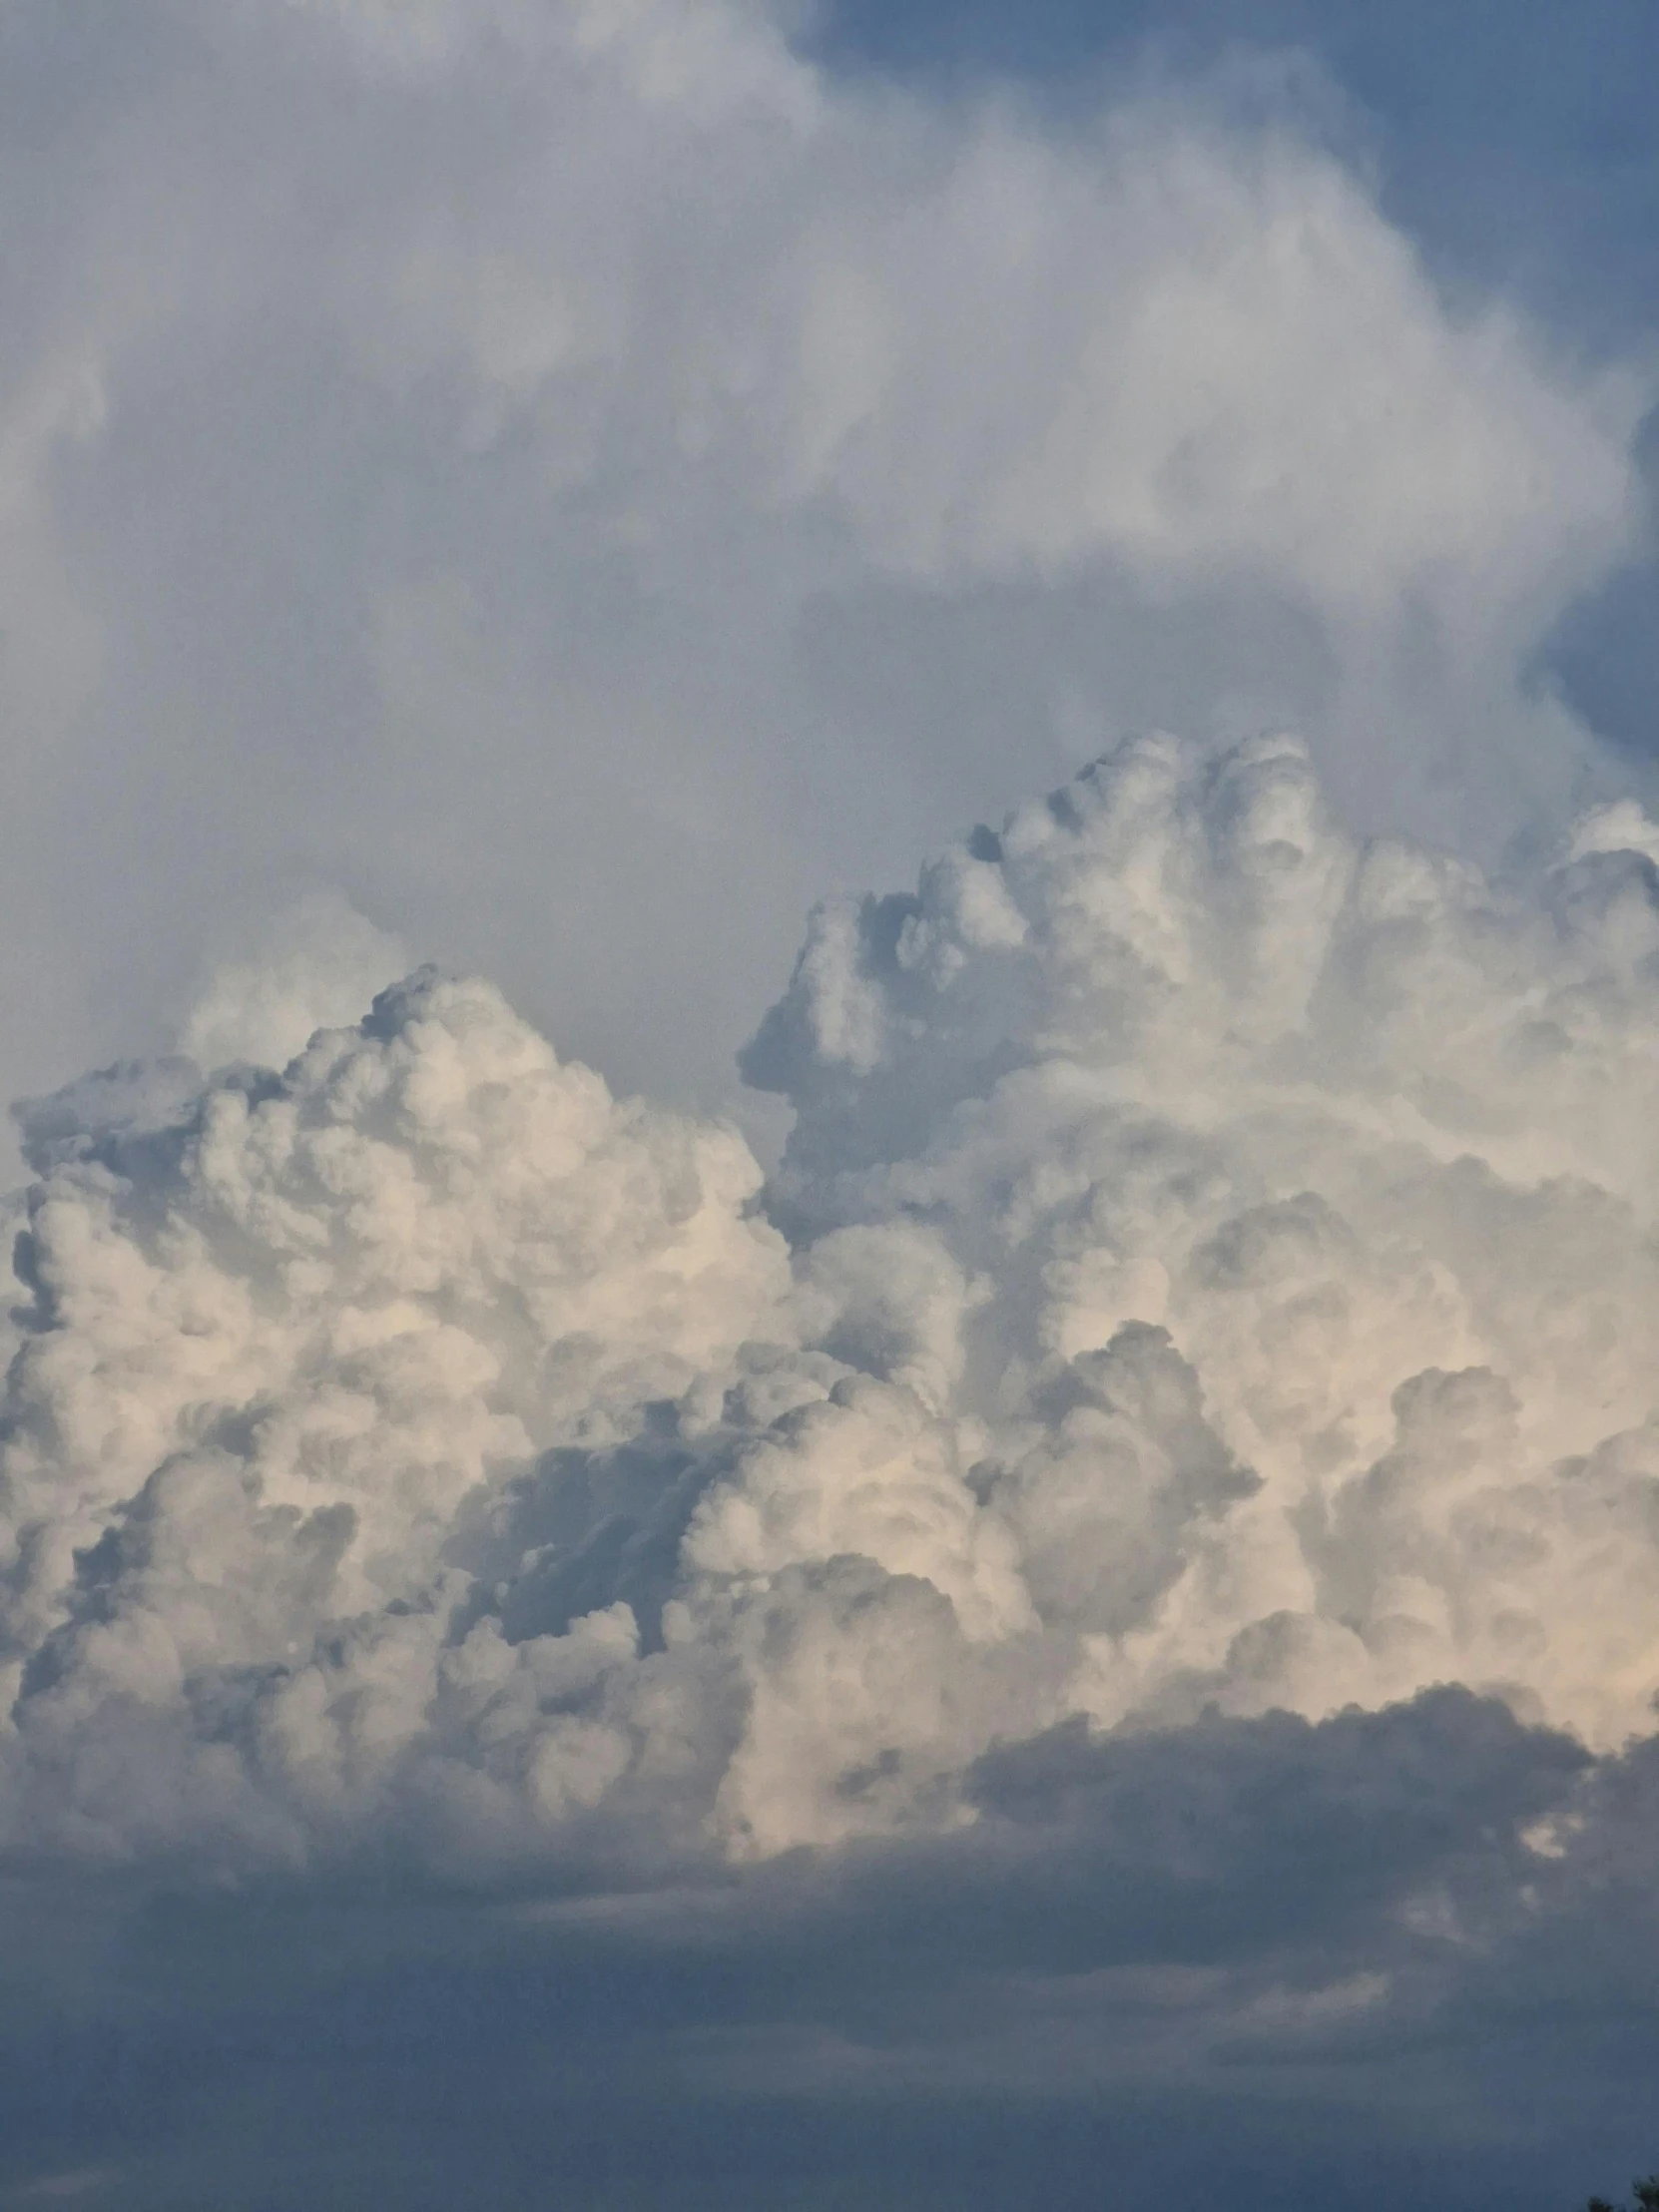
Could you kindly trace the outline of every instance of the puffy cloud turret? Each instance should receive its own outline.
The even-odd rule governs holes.
[[[380,996],[358,1028],[320,1031],[285,1070],[116,1069],[22,1111],[32,1169],[3,1440],[5,1729],[0,1741],[0,1834],[101,1856],[174,1851],[234,1864],[389,1847],[467,1869],[574,1851],[757,1854],[974,1818],[973,1762],[1072,1716],[1096,1725],[1382,1705],[1454,1679],[1609,1748],[1650,1729],[1659,1673],[1656,1180],[1646,1101],[1659,1037],[1659,832],[1630,807],[1592,815],[1552,865],[1508,883],[1402,843],[1359,844],[1329,820],[1304,748],[1273,738],[1216,757],[1160,737],[1131,745],[927,866],[915,895],[827,905],[745,1065],[797,1112],[770,1187],[737,1132],[613,1099],[597,1075],[562,1063],[486,986],[420,974]]]

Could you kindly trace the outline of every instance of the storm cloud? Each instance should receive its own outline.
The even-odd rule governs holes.
[[[1649,1099],[1659,1052],[1659,833],[1640,781],[1539,673],[1544,644],[1641,551],[1648,363],[1584,359],[1508,303],[1437,283],[1296,69],[1246,61],[1194,83],[1148,74],[1061,118],[998,88],[942,96],[836,75],[759,5],[176,1],[71,20],[26,0],[0,15],[2,160],[35,211],[0,266],[0,700],[9,721],[0,974],[19,1155],[0,1442],[0,2197],[155,2207],[1149,2204],[1229,2178],[1239,2203],[1569,2202],[1636,2162],[1655,2043],[1659,1221]]]

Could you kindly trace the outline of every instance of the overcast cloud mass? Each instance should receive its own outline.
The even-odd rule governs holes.
[[[1659,2160],[1659,818],[1639,722],[1595,706],[1650,574],[1653,330],[1464,273],[1414,236],[1319,57],[1258,41],[1181,69],[1141,52],[1066,101],[1008,81],[847,67],[829,24],[746,0],[9,0],[0,18],[0,1078],[17,1098],[0,1491],[0,2201],[142,2208],[907,2206],[1569,2206]]]

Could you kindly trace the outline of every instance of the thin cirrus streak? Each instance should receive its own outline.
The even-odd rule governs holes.
[[[1397,839],[1359,843],[1329,817],[1304,746],[1276,737],[1217,753],[1160,737],[1137,741],[927,863],[915,894],[826,903],[744,1066],[798,1116],[770,1182],[734,1129],[617,1098],[517,1019],[490,985],[417,972],[277,1071],[169,1061],[108,1071],[22,1110],[32,1171],[4,1418],[4,1842],[84,1856],[252,1870],[395,1849],[435,1868],[489,1873],[605,1846],[643,1863],[951,1832],[977,1817],[984,1756],[1069,1721],[1096,1729],[1385,1706],[1455,1681],[1608,1752],[1651,1730],[1659,1647],[1644,1605],[1659,1545],[1654,1169],[1645,1106],[1659,1046],[1659,830],[1628,802],[1590,813],[1547,865],[1502,881]]]

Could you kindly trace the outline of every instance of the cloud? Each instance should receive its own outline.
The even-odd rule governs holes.
[[[51,2202],[76,2198],[102,2192],[119,2179],[115,2169],[95,2167],[52,2174],[18,2185],[7,2192],[7,2201],[18,2203]]]
[[[279,1067],[298,1054],[317,1030],[353,1023],[376,990],[405,973],[409,963],[400,940],[376,928],[336,893],[312,892],[277,917],[256,959],[223,961],[206,981],[187,1017],[180,1040],[183,1052],[209,1069],[239,1060]]]
[[[0,2016],[7,2057],[39,2050],[45,2011],[60,2071],[56,2111],[74,2110],[83,2144],[107,2143],[122,2100],[145,2116],[123,2144],[125,2194],[140,2206],[248,2195],[252,2165],[268,2203],[305,2203],[374,2172],[414,2203],[535,2201],[554,2157],[564,2189],[692,2206],[724,2189],[757,2206],[797,2169],[826,2202],[862,2185],[881,2203],[998,2203],[1010,2175],[1067,2209],[1097,2201],[1103,2159],[1132,2203],[1231,2163],[1241,2201],[1269,2203],[1287,2187],[1345,2188],[1355,2203],[1465,2203],[1482,2174],[1545,2202],[1640,2156],[1641,1959],[1613,1982],[1574,1930],[1527,1990],[1515,1968],[1528,1931],[1559,1920],[1527,1892],[1554,1865],[1524,1842],[1573,1789],[1583,1751],[1463,1692],[1440,1691],[1391,1711],[1309,1725],[1280,1714],[1093,1741],[1075,1725],[985,1762],[974,1779],[979,1821],[952,1834],[774,1860],[717,1880],[482,1898],[387,1876],[129,1898],[77,1891],[79,1943],[115,1960],[90,2003],[61,1953]],[[1607,2097],[1585,2096],[1586,2045]]]
[[[148,1046],[210,946],[252,936],[299,882],[328,884],[406,938],[496,975],[538,1021],[626,1083],[708,1106],[730,1091],[730,1053],[786,969],[802,911],[828,880],[903,875],[957,813],[994,811],[1148,722],[1230,735],[1283,720],[1309,730],[1348,817],[1497,846],[1511,830],[1622,776],[1528,669],[1564,611],[1626,558],[1642,526],[1633,429],[1651,393],[1635,369],[1577,362],[1500,300],[1447,296],[1295,100],[1108,86],[1097,114],[1061,128],[999,95],[948,102],[840,80],[789,45],[786,24],[758,6],[147,6],[88,43],[45,0],[22,0],[4,25],[14,192],[36,212],[8,267],[0,444],[0,617],[8,634],[5,906],[3,982],[11,1093]]]
[[[22,1113],[32,1167],[4,1443],[10,1717],[0,1762],[18,2185],[112,2161],[138,2205],[243,2188],[254,2142],[274,2202],[301,2203],[367,2165],[416,2202],[514,2196],[552,2126],[573,2178],[683,2201],[743,2173],[706,2132],[725,2111],[775,2178],[784,2130],[852,2187],[841,2127],[892,2127],[868,2187],[984,2197],[948,2144],[972,2106],[986,2157],[1046,2175],[1084,2105],[1143,2194],[1228,2141],[1256,2194],[1333,2179],[1408,2134],[1425,2202],[1451,2201],[1543,2130],[1554,2161],[1623,2139],[1581,2069],[1586,2037],[1609,2097],[1648,2050],[1652,1727],[1649,1169],[1634,1115],[1611,1111],[1651,1048],[1652,824],[1628,806],[1591,813],[1546,868],[1507,880],[1333,826],[1302,747],[1281,739],[1222,754],[1148,740],[929,862],[915,894],[828,907],[750,1057],[798,1115],[770,1187],[733,1129],[626,1101],[552,1051],[488,986],[421,972],[276,1072],[169,1061],[108,1071]],[[465,2119],[466,2173],[418,2127],[340,2126],[339,2086],[363,2069]],[[478,2066],[514,2085],[509,2111],[478,2106]],[[182,2081],[212,2084],[212,2125],[178,2103]],[[41,2071],[43,2005],[67,2074]],[[1259,2130],[1294,2109],[1296,2157]]]
[[[873,1837],[947,1836],[975,1818],[976,1761],[1072,1720],[1107,1730],[1387,1707],[1451,1680],[1608,1753],[1652,1731],[1659,1651],[1644,1599],[1659,1542],[1652,1367],[1654,1189],[1641,1102],[1654,1039],[1655,828],[1628,804],[1591,814],[1549,866],[1510,880],[1333,825],[1302,745],[1261,739],[1219,756],[1158,738],[1133,744],[927,864],[916,894],[827,906],[747,1061],[798,1117],[769,1186],[735,1129],[624,1101],[551,1050],[488,986],[421,972],[276,1071],[112,1070],[22,1112],[31,1188],[5,1417],[5,1818],[12,1847],[240,1869],[350,1863],[367,1850],[454,1872],[613,1861],[695,1869]]]
[[[776,2203],[781,2159],[839,2201],[992,2202],[1006,2154],[1020,2202],[1193,2192],[1224,2140],[1262,2202],[1287,2186],[1275,2114],[1299,2112],[1300,2179],[1436,2200],[1396,2145],[1423,2144],[1448,2204],[1649,2074],[1659,1453],[1652,1138],[1659,828],[1537,670],[1540,648],[1637,545],[1643,372],[1571,359],[1501,301],[1449,297],[1295,102],[1136,86],[1062,126],[999,94],[948,101],[835,79],[762,6],[426,1],[133,9],[91,54],[61,12],[24,0],[0,15],[0,143],[30,220],[0,276],[0,703],[9,717],[0,969],[25,1106],[0,1441],[1,2187],[104,2186],[135,2204],[545,2201],[549,2140],[593,2201]],[[743,1074],[777,1103],[769,1173],[737,1125],[727,1057],[746,1032]],[[890,2156],[831,2140],[848,2110],[894,2129]],[[458,957],[396,980],[405,942]],[[914,868],[943,823],[986,817]]]
[[[633,1639],[632,1621],[596,1616],[546,1654],[554,1673],[541,1680],[485,1620],[452,1652],[444,1551],[465,1500],[544,1449],[628,1439],[653,1403],[697,1389],[765,1320],[788,1286],[779,1238],[745,1213],[760,1177],[737,1135],[614,1103],[597,1076],[562,1066],[486,987],[420,979],[381,997],[361,1029],[319,1033],[282,1079],[236,1067],[174,1114],[137,1114],[122,1070],[24,1115],[25,1145],[43,1177],[19,1254],[36,1305],[12,1379],[17,1425],[8,1460],[11,1685],[41,1716],[48,1762],[69,1781],[75,1830],[94,1851],[139,1826],[227,1828],[281,1852],[291,1811],[271,1821],[235,1746],[240,1729],[323,1822],[370,1802],[442,1683],[461,1726],[585,1693]],[[549,1808],[603,1792],[618,1758],[615,1734],[576,1718],[532,1727],[549,1757],[513,1736],[506,1757]]]

